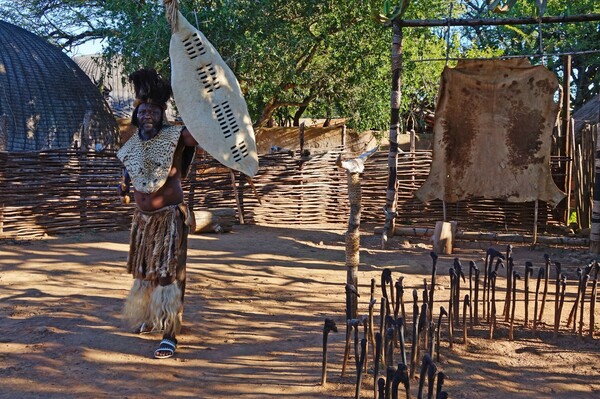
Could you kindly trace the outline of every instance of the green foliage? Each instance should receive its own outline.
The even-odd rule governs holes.
[[[596,0],[525,0],[521,1],[469,0],[347,0],[343,2],[311,0],[180,0],[180,9],[189,21],[203,31],[235,73],[245,94],[251,115],[256,124],[264,124],[270,120],[293,121],[301,116],[324,117],[346,117],[353,128],[387,130],[390,116],[391,55],[391,22],[394,18],[425,19],[499,17],[487,6],[509,6],[501,17],[529,17],[539,15],[541,5],[546,7],[544,15],[600,13],[600,3]],[[153,66],[166,76],[171,72],[168,51],[170,32],[161,0],[0,0],[0,18],[24,27],[67,49],[91,39],[104,39],[106,57],[121,55],[128,73],[142,66]],[[540,53],[539,29],[537,25],[452,28],[403,28],[402,120],[406,128],[423,129],[423,111],[434,108],[440,74],[446,65],[452,66],[454,62],[445,58],[483,58]],[[542,52],[549,53],[596,49],[600,40],[598,23],[548,24],[542,26]],[[600,55],[573,55],[573,90],[575,107],[598,94],[600,79]],[[562,65],[560,57],[548,57],[542,61],[561,77]]]

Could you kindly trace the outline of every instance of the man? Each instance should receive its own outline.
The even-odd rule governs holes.
[[[174,355],[177,345],[176,337],[181,327],[186,276],[187,237],[190,219],[190,213],[184,201],[181,179],[185,177],[194,155],[197,142],[186,128],[181,126],[171,126],[166,123],[165,111],[172,92],[169,83],[164,80],[153,69],[142,69],[129,76],[134,85],[136,96],[135,109],[132,116],[132,124],[138,127],[138,131],[123,146],[116,154],[125,166],[123,182],[118,189],[119,194],[124,197],[129,193],[130,185],[134,186],[135,209],[132,223],[127,268],[135,280],[124,306],[124,319],[140,333],[164,330],[163,338],[153,355],[157,358],[168,358]]]

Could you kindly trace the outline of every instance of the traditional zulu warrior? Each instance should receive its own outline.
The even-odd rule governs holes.
[[[190,215],[185,203],[180,180],[185,177],[199,141],[204,150],[224,165],[252,177],[257,173],[259,165],[253,128],[240,87],[233,73],[206,37],[189,23],[179,11],[177,0],[164,0],[167,17],[172,29],[170,48],[172,87],[153,70],[141,70],[129,76],[135,87],[137,103],[131,121],[139,130],[116,154],[125,166],[123,182],[118,191],[126,199],[131,182],[134,187],[136,208],[132,224],[128,268],[136,280],[126,301],[124,312],[125,319],[141,333],[164,330],[163,339],[154,354],[155,358],[167,358],[173,356],[177,345],[176,335],[181,327],[186,276],[187,237]],[[167,125],[164,110],[172,93],[176,101],[180,114],[187,127]]]
[[[125,304],[124,319],[140,333],[164,330],[163,338],[153,355],[157,358],[173,357],[177,344],[176,336],[181,327],[186,276],[187,237],[190,219],[190,213],[184,201],[181,179],[185,177],[194,155],[197,142],[185,127],[168,124],[165,115],[166,105],[172,93],[170,84],[152,69],[143,69],[130,75],[136,94],[135,109],[132,116],[132,124],[138,127],[138,131],[123,146],[116,154],[125,166],[123,182],[118,189],[119,194],[126,198],[132,183],[134,187],[135,209],[131,230],[127,268],[135,280]]]

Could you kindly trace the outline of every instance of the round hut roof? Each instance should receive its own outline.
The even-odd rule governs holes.
[[[129,82],[128,75],[125,71],[120,57],[116,57],[109,61],[104,60],[101,55],[94,54],[92,55],[84,55],[73,57],[73,59],[77,64],[88,76],[96,85],[101,86],[105,93],[105,97],[115,117],[121,119],[130,119],[134,110],[134,105],[135,95],[133,84]],[[166,113],[168,120],[177,120],[178,116],[174,108],[169,104]]]
[[[118,131],[116,122],[99,90],[73,61],[57,47],[43,39],[14,25],[0,20],[0,151],[20,152],[64,148],[79,146],[83,149],[112,147],[116,142]]]

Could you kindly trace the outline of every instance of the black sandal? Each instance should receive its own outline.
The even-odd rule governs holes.
[[[155,358],[160,359],[170,358],[174,355],[177,345],[177,339],[172,339],[164,338],[160,343],[159,347],[155,350],[154,355]],[[162,352],[166,352],[166,354],[160,353]]]

